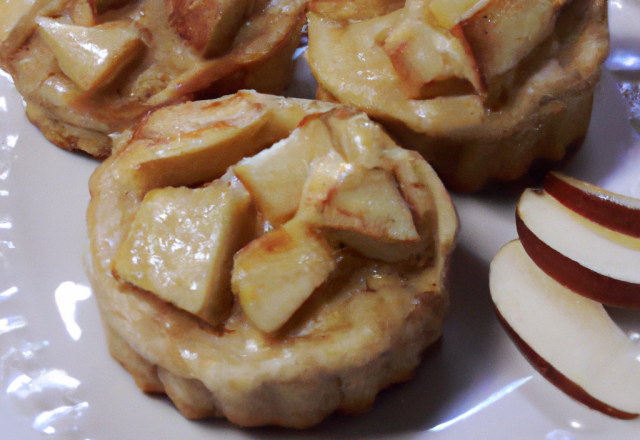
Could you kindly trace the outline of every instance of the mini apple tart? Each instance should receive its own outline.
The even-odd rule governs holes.
[[[420,361],[421,352],[440,337],[448,305],[446,274],[458,224],[452,201],[434,171],[418,153],[401,149],[363,113],[331,104],[243,92],[216,100],[192,102],[165,107],[150,114],[129,134],[119,139],[116,151],[92,174],[88,218],[92,263],[89,273],[107,331],[111,353],[130,373],[143,391],[166,393],[187,418],[224,417],[242,426],[276,425],[299,428],[313,426],[334,411],[353,413],[368,411],[380,389],[410,377]]]
[[[298,46],[304,21],[305,0],[39,0],[6,0],[7,13],[0,17],[0,67],[13,76],[16,87],[25,99],[27,116],[51,142],[65,149],[79,149],[102,159],[112,153],[111,135],[132,126],[152,109],[172,103],[203,97],[217,97],[245,88],[277,94],[288,84],[293,72],[292,55]]]
[[[404,2],[377,0],[312,0],[310,6],[308,60],[318,83],[317,98],[355,106],[383,124],[401,145],[421,152],[450,188],[464,192],[478,191],[492,181],[509,181],[526,177],[530,170],[559,161],[584,138],[590,118],[594,87],[599,77],[600,66],[608,52],[607,2],[603,0],[408,0]]]

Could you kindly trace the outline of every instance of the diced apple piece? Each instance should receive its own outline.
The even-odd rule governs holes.
[[[567,0],[491,0],[481,9],[466,21],[462,25],[467,40],[471,46],[481,71],[486,78],[490,78],[505,72],[512,68],[546,38],[550,35],[555,25],[556,19],[559,12]]]
[[[423,237],[417,232],[409,206],[403,198],[392,175],[388,171],[378,168],[370,169],[345,162],[339,154],[333,152],[315,163],[312,173],[303,190],[301,205],[296,217],[329,232],[340,241],[367,257],[392,262],[403,260],[424,250],[432,240],[431,231]]]
[[[169,25],[188,44],[207,57],[213,57],[224,53],[231,45],[247,9],[251,4],[253,0],[167,0],[166,3]]]
[[[107,82],[115,77],[119,71],[131,61],[142,47],[142,40],[139,30],[129,21],[116,21],[92,27],[87,27],[70,24],[65,24],[46,17],[38,17],[36,21],[42,31],[41,34],[55,55],[61,70],[84,90],[91,90]]]
[[[451,94],[468,94],[473,91],[482,92],[484,88],[473,56],[461,28],[456,26],[449,30],[442,29],[432,25],[426,18],[426,2],[419,0],[407,2],[402,14],[394,25],[383,43],[384,49],[389,56],[398,75],[404,80],[411,98],[423,100],[422,91],[423,86],[437,83],[455,78],[460,80],[460,87],[464,87],[462,79],[468,81],[474,87],[470,90],[463,89],[457,93],[453,90]]]
[[[397,147],[393,140],[386,134],[380,126],[374,122],[365,114],[350,108],[341,108],[323,117],[329,129],[334,142],[334,147],[348,163],[360,165],[370,168],[382,166],[381,157],[384,150]]]
[[[585,182],[558,173],[550,172],[546,177],[543,184],[544,190],[563,204],[580,215],[605,227],[630,236],[640,238],[640,199],[633,198],[611,192]]]
[[[3,0],[3,16],[1,21],[0,19],[0,43],[2,43],[9,35],[14,28],[18,25],[25,15],[27,15],[31,10],[36,0]]]
[[[490,0],[432,0],[428,6],[439,25],[446,29],[450,29],[452,28],[461,21],[469,17],[478,10],[485,6]]]
[[[228,176],[206,187],[195,189],[183,188],[166,188],[153,190],[146,195],[133,221],[129,234],[117,251],[114,262],[115,273],[121,278],[199,317],[214,326],[220,324],[229,314],[232,302],[230,284],[234,253],[253,238],[255,212],[249,194],[236,177]]]
[[[94,6],[91,0],[74,0],[70,16],[72,23],[79,26],[92,27],[96,25],[96,11]]]
[[[388,121],[401,121],[410,129],[420,133],[428,132],[436,136],[458,128],[480,123],[485,115],[481,95],[450,96],[418,101],[411,99],[410,91],[416,92],[417,87],[408,87],[407,82],[397,71],[389,55],[394,53],[391,47],[382,44],[390,31],[400,19],[404,10],[398,10],[381,17],[354,23],[336,23],[312,13],[308,13],[310,38],[307,54],[310,66],[325,96],[329,95],[341,102],[348,103],[372,117]],[[396,49],[402,49],[400,43]]]
[[[636,418],[640,412],[640,350],[613,322],[601,304],[575,294],[558,283],[539,269],[516,239],[501,249],[491,264],[490,280],[491,295],[499,316],[507,332],[530,363],[546,378],[568,395],[594,409],[614,417],[626,419]]]
[[[387,171],[380,169],[369,169],[359,166],[354,166],[352,171],[334,187],[328,192],[327,197],[319,208],[326,227],[337,230],[349,230],[378,240],[390,242],[398,241],[407,242],[419,242],[419,236],[415,228],[410,210],[399,191],[394,178]]]
[[[325,281],[336,265],[332,250],[323,237],[316,232],[307,224],[294,219],[281,227],[271,231],[252,242],[236,254],[232,279],[232,288],[249,320],[258,328],[266,333],[274,332],[283,326],[301,305],[306,301],[316,288]]]
[[[621,307],[640,308],[640,239],[632,237],[610,230],[579,215],[562,204],[546,192],[526,190],[520,200],[517,211],[516,226],[523,245],[530,257],[543,270],[559,282],[577,293],[602,303]]]
[[[134,174],[133,180],[140,182],[137,186],[149,189],[166,186],[191,186],[215,179],[224,174],[228,168],[243,158],[255,154],[275,140],[263,132],[270,119],[270,109],[261,104],[235,97],[219,101],[188,103],[161,109],[151,114],[149,118],[140,125],[133,139],[142,138],[155,148],[138,147],[127,156]],[[196,114],[200,117],[194,120],[192,114]]]
[[[293,217],[298,208],[303,187],[310,173],[311,164],[314,160],[327,154],[332,150],[332,143],[330,134],[326,126],[321,120],[316,118],[306,121],[287,138],[256,155],[241,161],[233,168],[235,173],[252,195],[260,212],[273,227],[278,227]]]

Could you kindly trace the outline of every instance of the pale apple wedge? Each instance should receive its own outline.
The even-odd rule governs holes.
[[[274,227],[278,227],[291,219],[297,210],[303,187],[311,170],[311,165],[314,160],[329,153],[333,148],[330,134],[325,124],[320,119],[313,119],[305,122],[288,137],[252,157],[244,159],[233,167],[235,173],[252,195],[259,210],[267,221]]]
[[[519,202],[516,218],[516,224],[519,236],[526,251],[539,267],[559,282],[575,292],[594,300],[609,305],[640,309],[640,240],[608,229],[586,219],[563,205],[548,193],[529,189],[525,191]]]
[[[551,172],[546,177],[543,184],[544,190],[570,209],[596,223],[624,234],[640,238],[640,199],[617,194],[580,180],[557,173]]]
[[[18,0],[14,1],[4,1],[3,18],[0,22],[0,44],[5,41],[14,28],[19,25],[24,16],[28,14],[33,7],[35,1],[31,0]]]
[[[279,228],[269,232],[246,246],[236,254],[232,274],[232,290],[237,296],[240,304],[246,315],[256,327],[265,332],[271,333],[281,328],[295,312],[326,279],[336,266],[333,250],[322,236],[310,226],[294,219]]]
[[[412,215],[406,202],[402,196],[393,177],[383,169],[367,169],[363,167],[354,166],[352,171],[334,187],[328,191],[327,197],[319,208],[322,214],[324,225],[328,228],[340,230],[350,230],[383,241],[417,242],[420,238],[413,223]]]
[[[552,33],[560,10],[567,0],[540,0],[536,1],[520,0],[492,0],[462,24],[465,35],[472,48],[478,64],[485,77],[490,78],[503,73],[514,67],[539,44]]]
[[[215,326],[224,321],[230,313],[233,300],[230,290],[233,255],[253,238],[255,213],[250,195],[235,176],[229,173],[223,178],[203,188],[194,189],[169,187],[150,191],[145,197],[133,221],[129,234],[118,249],[114,261],[114,270],[118,277],[148,291]]]
[[[361,165],[354,165],[345,161],[337,152],[333,151],[316,161],[310,176],[303,189],[300,206],[295,218],[306,222],[328,233],[342,243],[367,257],[388,262],[397,262],[421,253],[432,243],[433,225],[420,221],[421,231],[416,230],[411,209],[390,173],[380,168],[368,169]]]
[[[477,95],[449,96],[425,100],[408,100],[407,87],[414,89],[415,82],[408,83],[398,73],[389,55],[396,52],[389,46],[383,47],[381,38],[387,35],[389,31],[401,17],[402,9],[374,19],[351,23],[345,25],[333,22],[313,13],[308,13],[310,39],[307,54],[310,66],[321,87],[338,101],[351,105],[373,117],[387,121],[401,121],[414,131],[421,133],[432,132],[436,135],[444,135],[447,131],[482,122],[485,116],[481,97]],[[401,49],[402,44],[398,39],[396,49]],[[470,66],[463,62],[462,71]],[[450,75],[435,75],[439,77],[450,77]],[[367,53],[366,58],[358,55],[363,53]],[[419,54],[414,59],[418,63]]]
[[[519,241],[515,240],[503,247],[491,263],[490,280],[491,295],[499,316],[507,331],[527,359],[542,375],[567,394],[591,408],[617,418],[626,419],[636,418],[640,412],[640,350],[613,322],[601,304],[578,295],[561,285],[543,272],[527,255]]]
[[[408,94],[414,99],[424,99],[439,96],[428,89],[434,86],[452,80],[454,85],[448,87],[437,86],[438,91],[449,89],[447,94],[464,95],[484,91],[484,87],[473,55],[460,26],[455,25],[449,29],[444,29],[431,22],[428,18],[429,3],[422,0],[408,0],[405,7],[382,43],[382,47],[388,55]]]
[[[154,144],[157,148],[139,148],[127,157],[131,162],[132,181],[141,186],[151,188],[166,186],[191,186],[215,179],[223,175],[228,168],[244,157],[257,153],[276,139],[267,133],[267,126],[270,121],[270,108],[237,96],[213,102],[205,106],[197,102],[192,102],[177,106],[160,109],[140,124],[133,136],[133,141],[143,137],[146,143]],[[189,112],[197,110],[199,118],[193,118]],[[174,129],[179,125],[180,129]]]
[[[46,17],[38,17],[36,21],[40,28],[43,37],[55,55],[61,70],[84,90],[91,90],[114,78],[120,70],[126,66],[136,55],[143,45],[140,31],[128,20],[112,22],[92,27],[88,27],[62,23]]]

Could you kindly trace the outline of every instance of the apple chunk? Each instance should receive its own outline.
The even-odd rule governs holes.
[[[563,204],[577,213],[603,226],[627,235],[640,238],[640,199],[620,195],[576,179],[553,172],[546,175],[543,185],[544,190]]]
[[[129,63],[143,46],[141,35],[137,28],[128,20],[109,22],[99,26],[88,27],[62,23],[46,17],[38,17],[36,21],[41,29],[41,34],[55,55],[61,70],[84,90],[91,90],[114,78],[120,70]]]
[[[232,302],[230,283],[233,254],[253,238],[255,211],[249,195],[237,178],[228,175],[204,188],[167,188],[152,190],[147,194],[135,216],[129,234],[118,249],[114,262],[114,269],[117,276],[164,299],[214,325],[220,324],[229,314]]]
[[[208,102],[192,102],[164,108],[152,113],[148,119],[139,125],[134,134],[134,140],[141,139],[148,145],[154,145],[154,148],[136,148],[126,157],[131,164],[132,181],[138,182],[137,186],[149,189],[166,186],[192,186],[218,178],[224,174],[228,168],[243,158],[255,154],[275,139],[265,132],[271,118],[271,112],[267,107],[235,95],[234,97]],[[189,112],[196,112],[199,118],[194,118]]]
[[[475,14],[462,23],[466,38],[472,48],[478,64],[486,78],[492,78],[513,68],[539,44],[550,35],[554,28],[558,14],[567,0],[491,0],[478,10],[474,8]]]
[[[232,290],[237,295],[242,308],[247,316],[254,325],[264,332],[274,332],[284,325],[295,312],[326,279],[336,266],[336,261],[332,254],[332,249],[321,235],[314,231],[313,227],[295,219],[276,229],[271,231],[252,242],[236,254],[232,275]]]
[[[392,174],[388,171],[380,168],[369,169],[363,166],[346,162],[337,152],[333,151],[324,157],[317,160],[303,190],[299,209],[296,217],[329,233],[342,243],[369,258],[379,259],[388,262],[395,262],[406,259],[424,251],[432,241],[433,225],[429,224],[427,230],[417,231],[411,210]]]
[[[429,8],[436,19],[439,25],[447,29],[451,29],[452,28],[461,21],[466,19],[485,6],[490,0],[432,0],[429,4]]]
[[[608,229],[586,219],[568,208],[544,191],[526,190],[518,204],[516,223],[519,235],[525,249],[538,266],[559,282],[576,292],[594,300],[610,305],[631,308],[640,308],[640,239],[628,236]]]
[[[546,378],[570,396],[592,408],[614,417],[626,419],[636,418],[640,412],[640,350],[613,322],[601,304],[575,294],[544,273],[527,255],[519,241],[515,240],[501,249],[491,264],[490,277],[490,288],[493,301],[506,330],[531,364]]]
[[[338,183],[335,187],[330,189],[320,208],[325,226],[332,229],[358,232],[369,237],[384,241],[418,242],[420,238],[415,228],[410,210],[407,204],[400,193],[393,176],[383,169],[369,169],[359,166],[353,166],[353,170]]]
[[[414,99],[422,99],[429,98],[429,88],[447,81],[453,86],[449,87],[438,86],[438,90],[452,89],[451,94],[463,95],[485,91],[481,80],[475,60],[460,26],[456,26],[448,31],[433,25],[426,18],[427,2],[420,0],[409,0],[398,19],[383,42],[383,46],[399,76],[403,79],[404,85],[410,97]],[[470,83],[473,87],[465,87],[466,82]]]
[[[234,171],[252,195],[260,212],[273,226],[277,227],[291,219],[297,210],[303,187],[309,175],[312,161],[329,153],[333,148],[330,134],[325,124],[319,119],[312,119],[297,129],[287,138],[254,156],[243,160],[234,166]]]
[[[166,0],[169,24],[173,30],[191,46],[206,57],[212,57],[220,55],[230,47],[240,26],[246,11],[252,0]]]

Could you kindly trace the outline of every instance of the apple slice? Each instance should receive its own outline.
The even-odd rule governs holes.
[[[575,294],[545,274],[527,255],[519,241],[515,239],[500,250],[491,264],[490,275],[490,285],[491,295],[501,321],[505,328],[525,357],[543,376],[568,395],[594,409],[611,416],[623,419],[635,419],[640,412],[640,350],[613,322],[601,304]]]
[[[577,213],[605,227],[640,239],[640,200],[610,192],[591,184],[557,173],[552,172],[547,174],[543,184],[544,190],[563,204]]]
[[[602,303],[615,306],[640,309],[640,239],[615,232],[588,220],[566,207],[548,193],[529,189],[525,191],[518,204],[516,222],[519,236],[526,251],[539,267],[559,282],[577,293]]]
[[[128,20],[110,22],[92,27],[87,27],[63,23],[46,17],[37,17],[36,21],[42,31],[41,34],[55,55],[61,70],[84,90],[91,90],[107,82],[115,77],[119,71],[129,63],[143,46],[141,35],[137,28]]]
[[[220,324],[230,313],[232,302],[230,284],[233,255],[253,238],[255,211],[249,194],[237,178],[230,173],[222,179],[216,181],[206,187],[195,189],[171,187],[153,190],[147,194],[135,216],[129,234],[118,249],[114,261],[114,270],[119,277],[139,287],[154,293],[159,297],[199,317],[214,326]]]
[[[326,279],[336,266],[333,251],[324,238],[309,225],[294,218],[280,228],[271,231],[250,243],[236,254],[232,275],[232,290],[237,295],[241,306],[249,320],[259,329],[267,333],[275,332],[283,326],[295,312]]]

